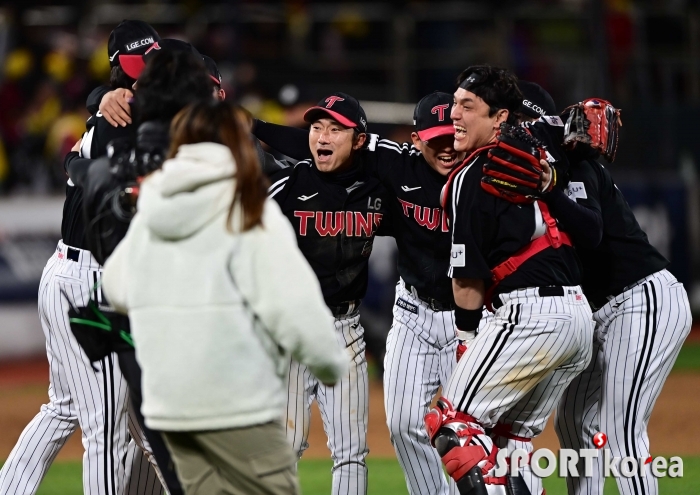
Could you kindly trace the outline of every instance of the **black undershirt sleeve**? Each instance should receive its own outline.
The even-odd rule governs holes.
[[[600,210],[597,210],[580,205],[575,201],[571,200],[561,189],[555,188],[552,192],[548,194],[543,198],[549,207],[552,215],[556,218],[563,230],[571,235],[575,244],[583,248],[592,249],[598,246],[602,238],[603,230],[603,222]]]
[[[253,126],[252,133],[260,140],[281,153],[296,160],[301,160],[308,159],[312,157],[309,147],[309,131],[305,129],[272,124],[256,119],[255,118]]]
[[[64,159],[64,169],[73,183],[77,187],[82,187],[88,170],[90,166],[95,160],[80,157],[80,153],[71,151],[66,156]]]
[[[86,103],[86,107],[89,113],[93,115],[98,112],[100,103],[105,94],[111,90],[110,86],[103,85],[99,86],[92,91],[88,97]]]

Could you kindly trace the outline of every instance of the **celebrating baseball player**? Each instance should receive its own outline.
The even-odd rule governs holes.
[[[450,237],[446,216],[439,204],[439,195],[453,166],[464,158],[464,153],[454,150],[454,127],[448,118],[453,96],[435,91],[421,99],[414,109],[415,130],[412,134],[413,145],[401,144],[370,134],[368,142],[357,154],[367,172],[382,182],[389,193],[394,225],[392,231],[398,246],[398,268],[401,279],[397,285],[393,311],[394,319],[388,338],[385,360],[384,389],[385,409],[392,442],[405,475],[410,494],[447,494],[450,490],[444,477],[439,457],[431,446],[422,420],[440,386],[445,386],[456,362],[456,341],[454,331],[454,302],[450,279],[446,276],[450,253]],[[288,156],[302,160],[309,152],[308,146],[299,146],[308,132],[258,121],[254,131],[259,138]],[[453,493],[457,487],[451,482]]]
[[[580,275],[570,237],[558,228],[545,203],[529,196],[502,190],[496,178],[503,154],[511,153],[514,148],[531,148],[530,154],[518,154],[529,167],[539,167],[545,155],[539,143],[529,139],[522,128],[512,127],[523,99],[514,76],[507,71],[488,66],[474,66],[464,71],[455,94],[451,115],[455,128],[455,149],[471,153],[449,178],[443,199],[451,217],[452,243],[450,274],[453,280],[456,326],[467,347],[437,405],[425,418],[428,432],[450,475],[456,480],[461,494],[486,494],[485,482],[497,490],[507,483],[514,492],[540,495],[543,491],[540,479],[532,474],[529,466],[520,467],[519,476],[496,479],[491,471],[499,447],[532,449],[530,440],[541,433],[551,412],[569,383],[587,366],[590,359],[593,327],[590,309],[579,285]],[[538,190],[547,191],[553,187],[555,174],[544,168],[538,175]],[[495,311],[493,318],[479,328],[483,304]],[[485,428],[493,429],[499,442],[498,447],[485,432]]]
[[[387,223],[388,203],[386,190],[379,181],[368,175],[357,159],[357,151],[365,144],[367,124],[366,114],[357,100],[346,93],[333,93],[308,110],[303,118],[312,124],[306,140],[314,158],[301,162],[271,177],[270,196],[276,200],[296,231],[299,246],[319,279],[326,303],[335,317],[337,335],[351,360],[350,372],[334,387],[325,386],[312,376],[306,367],[294,361],[290,366],[287,418],[288,435],[299,457],[307,447],[311,400],[317,399],[333,460],[333,494],[364,494],[367,490],[367,469],[365,460],[368,450],[366,438],[368,415],[368,381],[363,334],[358,307],[367,287],[368,261],[375,235],[382,235]]]
[[[69,303],[85,306],[91,298],[100,303],[104,302],[101,291],[95,288],[101,278],[102,268],[88,248],[82,211],[84,191],[68,179],[61,230],[62,240],[43,271],[39,293],[39,311],[45,336],[50,369],[49,401],[25,429],[0,472],[0,494],[34,494],[53,460],[68,438],[80,427],[85,451],[83,458],[83,490],[89,494],[162,493],[162,487],[153,473],[128,474],[122,461],[127,455],[129,436],[127,428],[127,387],[116,355],[108,352],[98,363],[91,363],[70,329],[68,313]],[[121,65],[131,57],[139,57],[160,37],[151,26],[141,21],[123,21],[111,32],[108,47],[111,69],[111,86],[117,88],[133,84]],[[88,133],[81,148],[87,153],[104,153],[107,141],[130,133],[128,128],[94,131],[101,117],[97,113],[88,120]],[[137,473],[143,467],[139,461],[144,458],[132,442],[126,467],[132,464]]]
[[[602,240],[594,246],[576,244],[583,271],[582,287],[595,312],[595,336],[591,364],[569,385],[558,406],[555,428],[562,447],[574,449],[596,448],[592,438],[600,431],[607,435],[607,447],[613,456],[650,460],[650,448],[647,427],[655,402],[691,328],[691,314],[687,294],[682,284],[666,269],[668,262],[649,242],[608,170],[597,162],[588,149],[578,146],[568,153],[571,169],[566,193],[570,199],[594,212],[602,223]],[[590,99],[570,108],[565,142],[591,141],[608,160],[613,161],[616,149],[619,112],[604,100]],[[648,470],[640,470],[632,477],[616,477],[619,492],[625,495],[658,494],[658,481]],[[567,478],[569,493],[575,495],[603,493],[604,482],[602,458],[594,459],[593,477]],[[557,218],[574,234],[586,228],[557,210]],[[591,124],[587,128],[576,127],[582,116]],[[548,123],[563,125],[554,119],[547,119]]]

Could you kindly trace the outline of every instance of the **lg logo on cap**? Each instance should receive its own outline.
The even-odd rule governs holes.
[[[438,120],[440,121],[444,121],[445,113],[445,109],[449,108],[450,104],[440,104],[442,105],[437,105],[431,109],[431,114],[437,114],[438,116]]]
[[[331,96],[327,98],[326,97],[325,102],[327,102],[326,108],[331,108],[337,100],[338,101],[344,101],[344,98],[336,96]]]

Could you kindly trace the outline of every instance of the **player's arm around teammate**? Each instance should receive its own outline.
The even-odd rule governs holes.
[[[185,109],[173,124],[170,160],[143,182],[138,211],[125,238],[106,263],[105,289],[119,309],[129,311],[138,359],[143,369],[143,410],[147,425],[163,431],[187,495],[225,492],[235,494],[299,493],[293,469],[296,458],[285,438],[281,421],[284,405],[284,378],[289,354],[307,366],[322,382],[331,385],[347,370],[347,358],[336,342],[330,313],[325,306],[317,279],[296,246],[294,234],[276,204],[266,198],[266,186],[241,112],[226,103],[212,104],[204,102]]]
[[[650,458],[650,446],[647,431],[648,419],[669,373],[691,328],[692,319],[687,294],[682,284],[666,269],[668,262],[649,242],[607,168],[590,159],[572,159],[571,180],[566,191],[570,199],[601,214],[603,219],[603,235],[601,243],[596,247],[578,249],[584,272],[583,288],[596,311],[593,315],[596,324],[593,358],[588,368],[570,384],[558,406],[555,428],[563,448],[595,448],[592,438],[600,430],[609,438],[606,447],[614,457]],[[622,495],[641,493],[656,495],[659,491],[657,481],[646,468],[634,477],[616,477],[618,489]],[[602,473],[602,461],[596,459],[592,478],[567,478],[570,495],[602,493],[605,480]]]
[[[445,386],[455,364],[454,302],[450,279],[446,276],[450,253],[450,237],[447,220],[439,201],[440,192],[451,169],[464,158],[464,153],[454,150],[454,128],[449,117],[452,95],[435,91],[421,99],[416,106],[414,113],[415,124],[411,143],[397,143],[372,134],[358,154],[368,172],[382,182],[387,189],[393,224],[392,233],[398,246],[398,269],[401,279],[397,285],[392,324],[386,344],[384,380],[384,403],[391,440],[404,473],[409,493],[425,495],[446,495],[450,489],[444,477],[439,457],[430,444],[423,420],[439,387]],[[259,138],[279,151],[294,158],[303,159],[310,153],[307,131],[257,121],[254,131]]]
[[[510,120],[522,101],[515,78],[506,71],[486,66],[468,68],[456,93],[451,115],[455,126],[455,148],[473,153],[450,177],[445,201],[450,208],[452,235],[451,276],[454,280],[457,328],[475,331],[480,321],[482,303],[492,303],[495,313],[492,320],[482,327],[458,364],[439,404],[426,418],[426,424],[436,447],[462,494],[485,493],[474,489],[474,482],[484,477],[496,492],[505,493],[505,482],[513,483],[535,495],[542,494],[541,481],[533,476],[528,466],[520,468],[520,475],[507,480],[495,479],[491,471],[499,447],[532,449],[530,439],[539,434],[565,387],[590,361],[593,324],[589,307],[578,284],[580,276],[573,249],[539,202],[512,203],[488,193],[481,185],[482,169],[501,123]],[[494,287],[494,273],[507,259],[515,267]],[[497,437],[497,446],[485,433],[485,427],[513,432],[509,438]],[[527,261],[518,266],[511,258],[523,248],[530,250]]]

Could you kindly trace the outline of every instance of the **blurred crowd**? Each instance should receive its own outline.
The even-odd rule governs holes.
[[[108,80],[109,70],[106,47],[108,33],[123,17],[140,18],[153,24],[164,37],[185,39],[218,62],[227,95],[266,121],[301,126],[303,108],[326,92],[342,89],[367,100],[414,102],[432,90],[452,91],[455,75],[466,66],[484,61],[509,67],[524,79],[535,81],[547,88],[561,107],[593,93],[609,98],[625,109],[652,101],[668,109],[700,103],[700,16],[692,0],[562,0],[467,2],[335,2],[306,0],[217,2],[154,1],[143,4],[128,0],[115,4],[30,1],[0,7],[0,194],[43,193],[61,192],[65,179],[61,159],[84,130],[86,95],[96,86]],[[668,152],[653,159],[675,162],[678,156]]]

